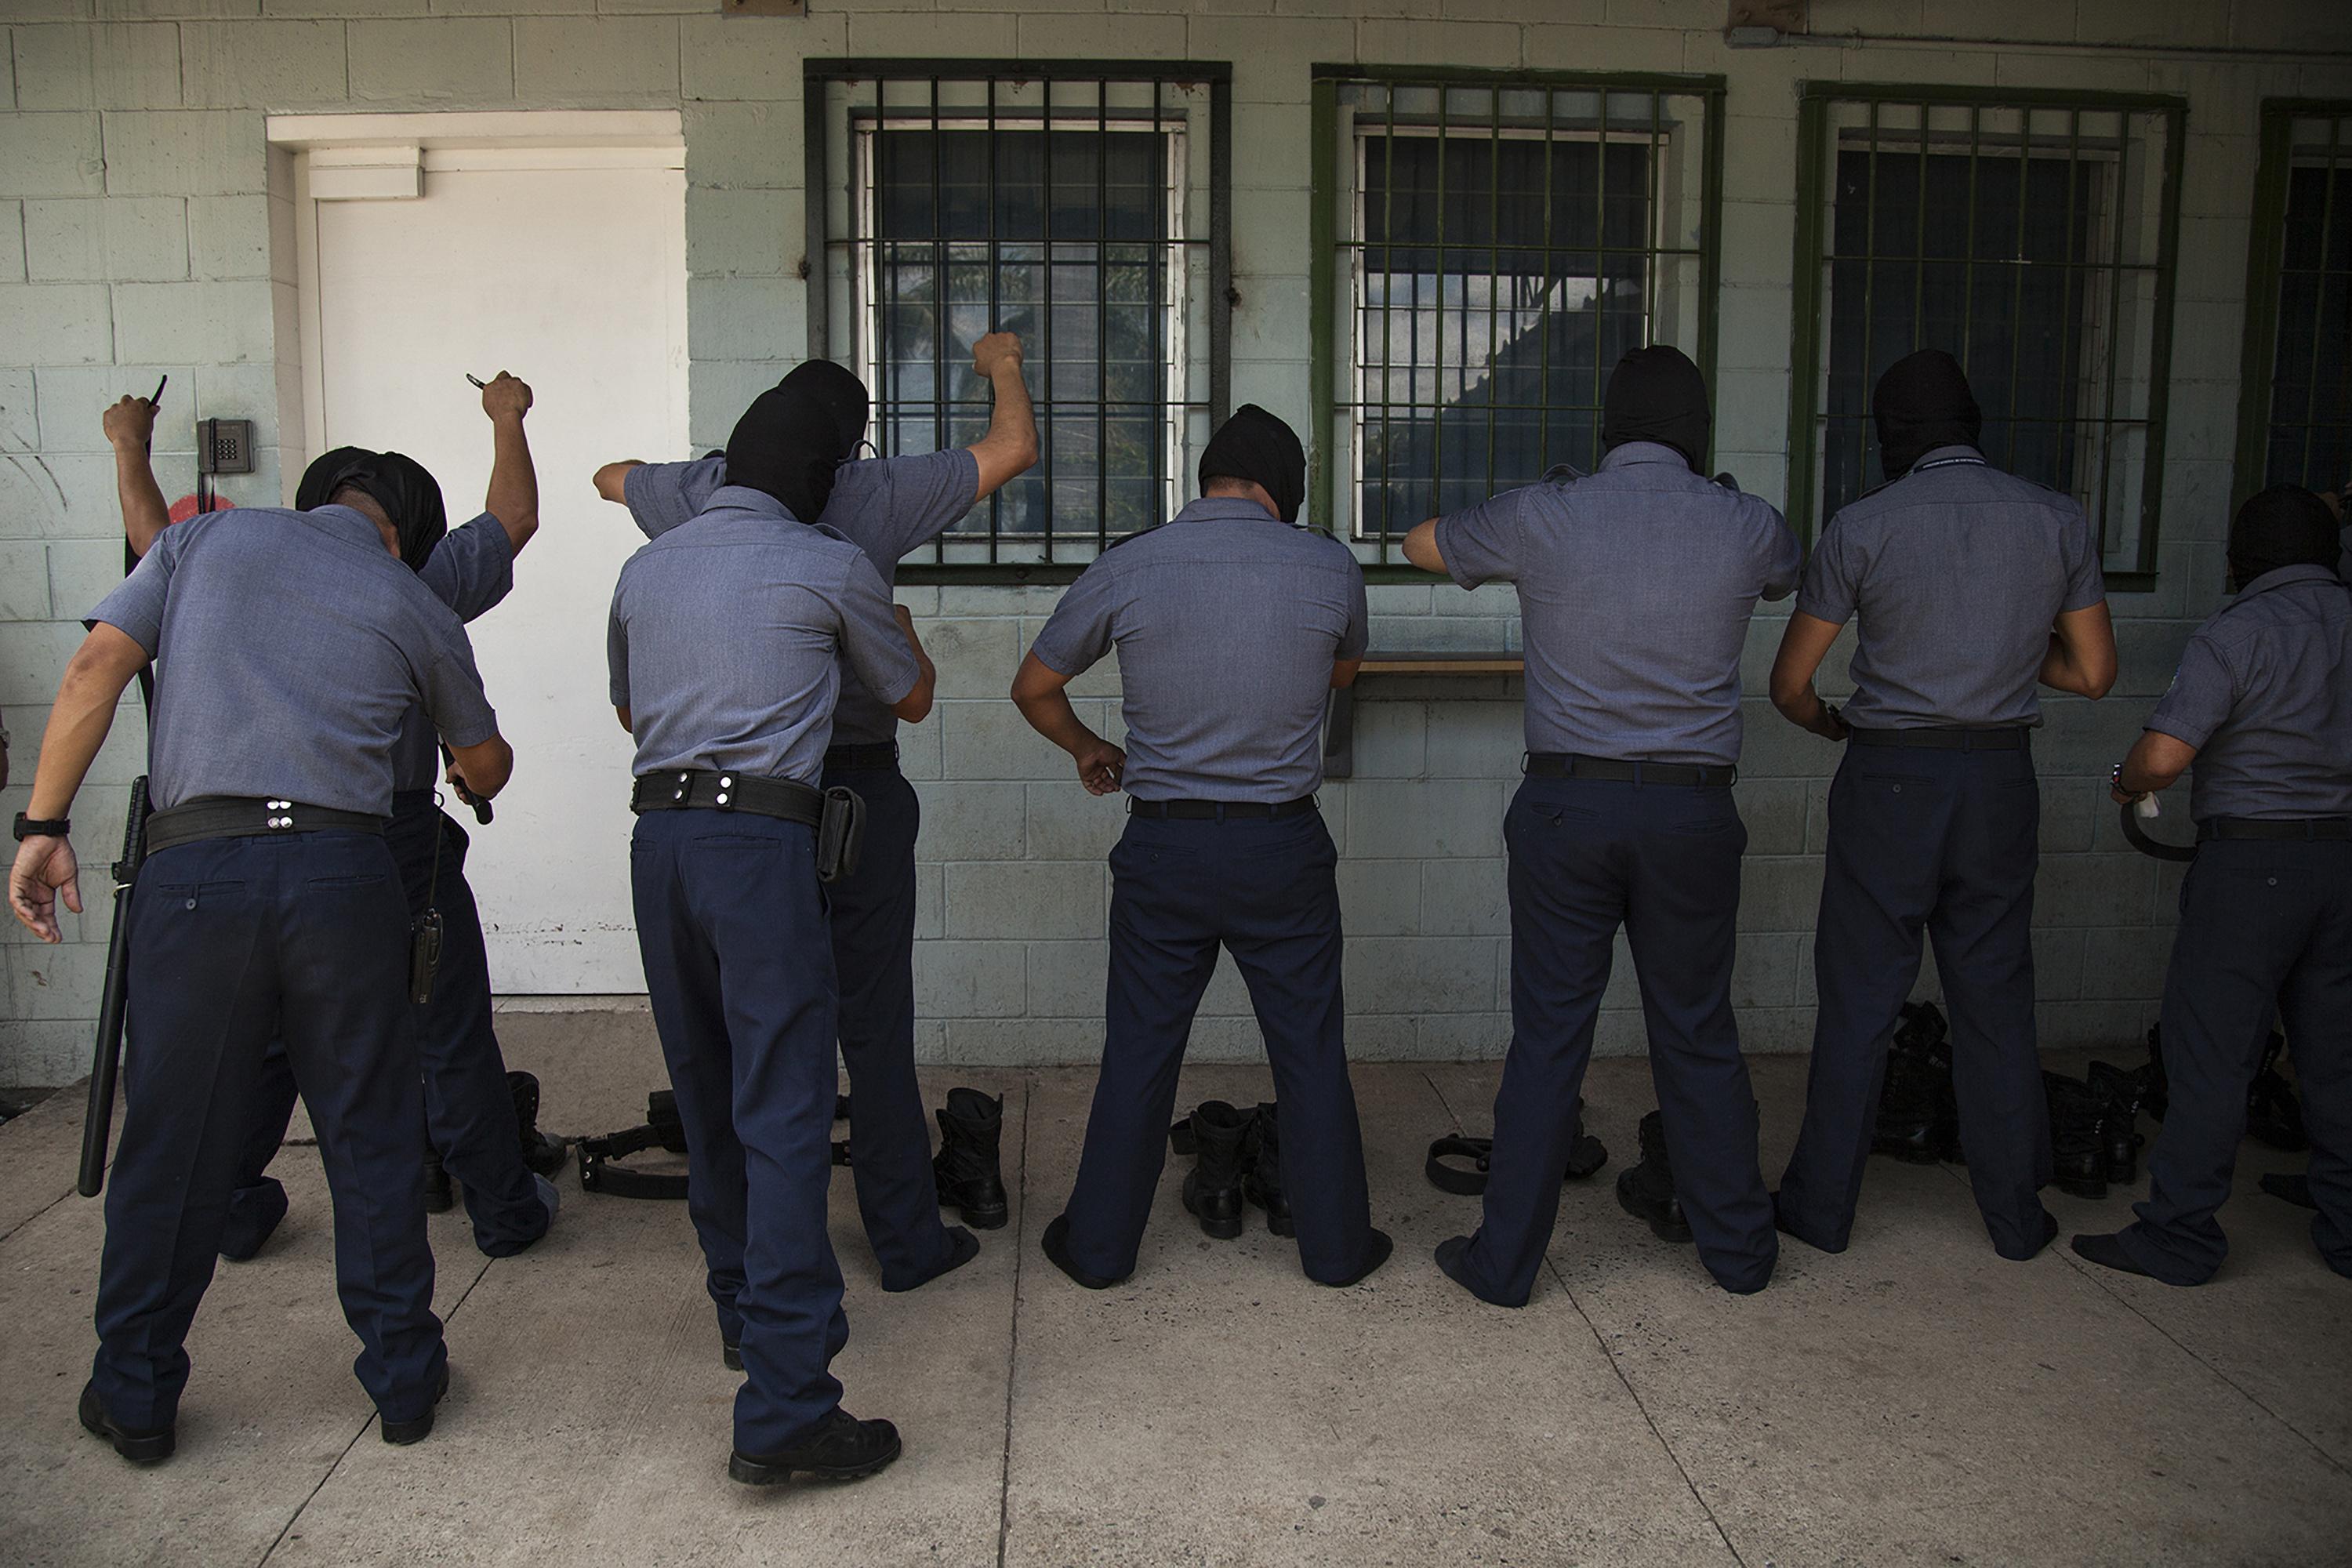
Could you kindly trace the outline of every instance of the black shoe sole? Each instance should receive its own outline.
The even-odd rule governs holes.
[[[422,1415],[398,1422],[380,1418],[380,1430],[383,1442],[392,1446],[409,1446],[423,1440],[434,1431],[437,1405],[446,1395],[450,1384],[446,1361],[431,1403]]]
[[[989,1205],[947,1204],[958,1210],[964,1224],[973,1229],[992,1230],[1003,1228],[1009,1222],[1009,1200]]]
[[[851,1466],[826,1466],[780,1464],[734,1452],[730,1454],[728,1468],[730,1479],[749,1486],[767,1486],[783,1483],[796,1475],[819,1481],[849,1482],[870,1477],[899,1458],[904,1445],[894,1439],[888,1450],[873,1459]]]
[[[142,1466],[154,1466],[172,1457],[176,1447],[176,1428],[168,1428],[159,1433],[136,1434],[114,1425],[100,1407],[97,1420],[93,1421],[90,1411],[95,1402],[86,1392],[82,1405],[78,1409],[78,1421],[87,1432],[108,1442],[122,1459]]]
[[[1202,1232],[1213,1238],[1223,1240],[1237,1239],[1245,1228],[1239,1209],[1241,1200],[1236,1193],[1235,1200],[1236,1211],[1229,1215],[1213,1215],[1203,1213],[1192,1193],[1181,1194],[1184,1206],[1196,1219]]]
[[[1628,1195],[1621,1181],[1616,1192],[1621,1209],[1643,1221],[1659,1239],[1676,1245],[1692,1243],[1693,1236],[1687,1225],[1660,1216]]]

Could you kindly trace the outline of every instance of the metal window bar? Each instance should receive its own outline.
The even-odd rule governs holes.
[[[2271,276],[2249,289],[2268,306],[2270,363],[2248,382],[2247,392],[2265,400],[2259,454],[2241,454],[2241,493],[2266,485],[2293,483],[2326,492],[2352,483],[2352,104],[2265,106],[2266,121],[2278,110],[2279,129],[2265,135],[2265,167],[2256,221],[2268,226],[2272,255]]]
[[[990,329],[1023,331],[1042,460],[902,566],[901,581],[1064,581],[1116,538],[1162,521],[1179,505],[1195,423],[1213,424],[1229,381],[1229,310],[1212,306],[1205,333],[1188,321],[1202,278],[1229,277],[1230,158],[1205,142],[1229,123],[1229,67],[1205,62],[808,60],[810,353],[851,361],[877,392],[873,429],[883,456],[967,445],[985,428],[992,398],[969,368],[971,341]]]
[[[1312,499],[1318,527],[1343,518],[1371,567],[1395,565],[1402,534],[1423,517],[1534,479],[1562,457],[1588,467],[1598,458],[1599,410],[1613,349],[1676,339],[1712,374],[1722,79],[1315,68],[1318,180],[1339,173],[1329,144],[1344,147],[1354,179],[1344,226],[1328,220],[1339,194],[1318,184],[1315,375],[1318,437],[1340,440],[1344,464],[1318,462]],[[1698,306],[1664,332],[1659,298],[1668,278]],[[1687,222],[1688,195],[1667,196],[1670,188],[1700,191],[1698,221]],[[1343,315],[1335,271],[1343,267],[1349,282]],[[1344,368],[1350,394],[1339,396],[1335,373]],[[1589,327],[1589,345],[1567,340]]]
[[[1820,522],[1868,487],[1874,440],[1868,391],[1888,363],[1919,347],[1946,347],[1969,368],[1986,412],[1987,443],[2014,470],[2077,496],[2097,526],[2110,573],[2142,577],[2155,566],[2184,108],[2179,100],[2124,95],[1986,91],[1821,84],[1808,88],[1801,117],[1798,276],[1813,279],[1811,298],[1801,289],[1791,346],[1799,374],[1790,416],[1790,516],[1801,527]]]

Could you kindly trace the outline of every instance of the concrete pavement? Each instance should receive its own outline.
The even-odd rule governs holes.
[[[899,1423],[907,1457],[878,1478],[846,1489],[740,1489],[723,1476],[731,1394],[683,1206],[584,1195],[567,1167],[563,1220],[540,1248],[495,1264],[475,1255],[461,1214],[432,1221],[456,1381],[434,1437],[411,1449],[379,1442],[333,1295],[326,1194],[314,1152],[292,1146],[275,1165],[294,1203],[282,1234],[253,1264],[222,1267],[196,1325],[177,1458],[153,1471],[132,1470],[74,1424],[102,1224],[99,1205],[70,1196],[80,1097],[62,1094],[0,1130],[0,1555],[9,1563],[1294,1564],[2329,1563],[2352,1558],[2352,1287],[2318,1263],[2299,1213],[2253,1191],[2252,1172],[2297,1164],[2248,1146],[2223,1277],[2197,1292],[2101,1273],[2063,1251],[2009,1265],[1984,1243],[1960,1171],[1874,1162],[1853,1248],[1831,1258],[1789,1241],[1772,1289],[1738,1300],[1615,1207],[1611,1187],[1652,1098],[1640,1060],[1599,1061],[1586,1092],[1612,1164],[1567,1194],[1546,1277],[1517,1313],[1473,1302],[1434,1270],[1430,1248],[1475,1223],[1476,1201],[1436,1193],[1419,1172],[1430,1137],[1487,1125],[1496,1064],[1360,1067],[1376,1219],[1397,1237],[1397,1257],[1363,1286],[1334,1292],[1306,1281],[1289,1247],[1255,1225],[1239,1242],[1210,1242],[1181,1210],[1172,1160],[1134,1280],[1098,1295],[1072,1287],[1034,1249],[1074,1171],[1092,1079],[1083,1069],[925,1071],[929,1099],[962,1081],[1006,1093],[1005,1163],[1014,1215],[970,1267],[911,1296],[882,1294],[841,1173],[832,1222],[849,1290],[848,1408]],[[598,1132],[635,1122],[662,1073],[644,1015],[502,1015],[510,1061],[541,1073],[551,1130]],[[1794,1140],[1803,1058],[1756,1059],[1769,1170]],[[1181,1101],[1270,1094],[1263,1068],[1217,1064],[1187,1072]],[[2091,1203],[2050,1194],[2067,1231],[2122,1224],[2128,1196]]]

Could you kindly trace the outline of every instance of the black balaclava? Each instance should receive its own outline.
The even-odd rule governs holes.
[[[1604,451],[1630,442],[1643,441],[1665,445],[1677,451],[1696,472],[1707,451],[1711,423],[1706,387],[1697,366],[1676,348],[1657,344],[1629,352],[1615,365],[1604,394],[1602,440]]]
[[[835,412],[801,388],[778,386],[758,396],[735,426],[726,449],[726,483],[761,490],[782,502],[795,519],[812,524],[819,521],[833,487],[835,471],[850,451]]]
[[[1961,367],[1952,356],[1941,350],[1924,350],[1910,354],[1889,367],[1877,383],[1872,398],[1883,472],[1889,481],[1906,475],[1927,452],[1945,446],[1979,446],[1983,418]]]
[[[1307,461],[1299,437],[1285,421],[1254,403],[1241,407],[1213,435],[1199,461],[1198,479],[1204,494],[1212,479],[1222,478],[1253,481],[1265,489],[1283,522],[1295,524],[1306,494]]]
[[[394,525],[403,563],[420,572],[448,529],[443,496],[437,481],[420,463],[402,454],[347,447],[327,451],[310,465],[297,488],[296,509],[307,510],[329,504],[337,492],[347,487],[359,489],[379,503]]]
[[[2230,531],[2227,554],[2234,590],[2242,592],[2268,573],[2290,566],[2309,564],[2336,569],[2341,549],[2336,517],[2318,495],[2302,487],[2278,484],[2248,499],[2237,511]]]
[[[840,429],[844,453],[854,453],[866,434],[871,397],[861,379],[845,367],[828,360],[811,360],[799,365],[778,383],[778,390],[797,389],[833,413]]]

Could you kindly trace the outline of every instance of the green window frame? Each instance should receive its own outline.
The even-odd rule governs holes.
[[[1352,544],[1371,577],[1420,578],[1402,559],[1402,536],[1426,515],[1536,479],[1552,464],[1597,462],[1600,396],[1618,352],[1658,341],[1684,348],[1712,381],[1716,356],[1726,79],[1720,76],[1489,70],[1319,64],[1312,71],[1310,521]]]
[[[1039,430],[1040,461],[899,566],[901,583],[1066,583],[1118,538],[1166,521],[1189,491],[1189,461],[1229,405],[1231,316],[1231,66],[1218,61],[811,58],[804,62],[809,355],[852,363],[875,395],[871,437],[883,457],[968,445],[987,427],[991,395],[969,367],[970,342],[992,327],[1021,331]]]
[[[2111,586],[2131,590],[2153,584],[2160,516],[2187,101],[2174,96],[1821,81],[1804,85],[1800,110],[1788,517],[1807,539],[1841,506],[1879,481],[1868,392],[1887,363],[1918,348],[1945,348],[1963,363],[1985,410],[1988,457],[2082,501],[2096,531]]]
[[[2251,227],[2234,501],[2277,482],[2332,490],[2352,480],[2352,100],[2273,99],[2263,101],[2261,121],[2261,158]]]

